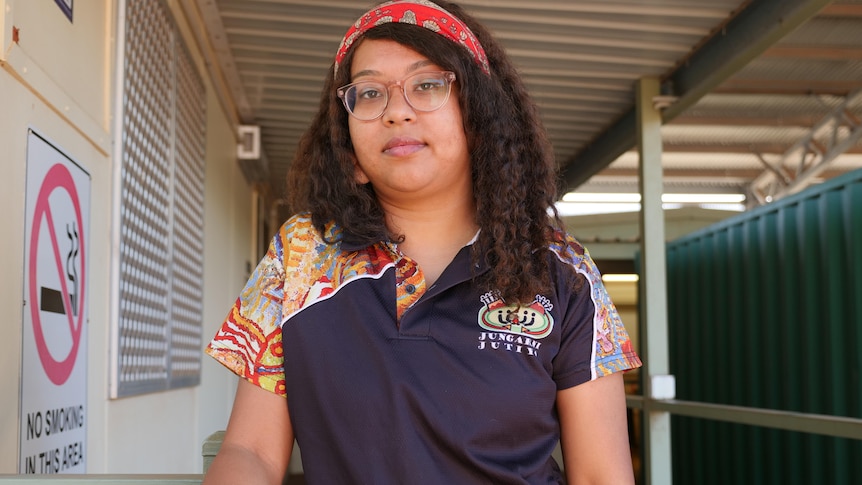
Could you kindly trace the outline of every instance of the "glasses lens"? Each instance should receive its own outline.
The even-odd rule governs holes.
[[[440,108],[447,100],[449,93],[449,79],[442,73],[420,73],[407,78],[404,82],[404,92],[413,108],[422,111],[433,111]]]
[[[359,119],[368,120],[378,117],[384,110],[387,103],[387,91],[386,86],[380,83],[372,82],[361,82],[352,85],[346,88],[343,95],[344,103],[348,110]]]

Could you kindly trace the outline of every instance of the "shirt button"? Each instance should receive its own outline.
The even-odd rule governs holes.
[[[408,294],[412,294],[415,293],[416,289],[416,287],[412,284],[408,284],[405,286],[405,290]]]

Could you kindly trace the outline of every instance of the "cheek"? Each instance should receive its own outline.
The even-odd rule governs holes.
[[[455,108],[451,111],[443,122],[447,128],[445,132],[446,137],[451,141],[451,148],[454,149],[467,150],[467,138],[461,113],[456,104],[455,103]]]
[[[351,142],[355,148],[357,137],[358,139],[357,133],[359,129],[356,125],[355,121],[351,116],[348,120],[348,134],[350,138]]]
[[[454,120],[451,128],[442,133],[445,140],[445,149],[450,153],[454,155],[459,155],[459,157],[469,157],[469,152],[467,138],[463,126],[460,124],[460,120]]]
[[[361,157],[366,152],[370,149],[368,141],[371,139],[368,127],[365,123],[350,119],[348,126],[348,131],[353,149],[357,157]]]
[[[354,175],[355,181],[362,186],[370,181],[367,175],[360,165],[359,160],[363,155],[364,146],[360,141],[366,138],[362,134],[362,124],[350,117],[348,120],[348,132],[354,152],[353,160],[354,168]]]

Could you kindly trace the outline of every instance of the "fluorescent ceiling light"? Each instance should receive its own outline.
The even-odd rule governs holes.
[[[589,193],[571,192],[564,195],[562,200],[565,202],[588,203],[639,203],[641,198],[640,194],[634,193]]]
[[[600,203],[568,202],[560,201],[555,204],[558,213],[564,217],[595,215],[618,213],[628,213],[639,212],[641,208],[639,203]],[[716,210],[736,212],[745,212],[747,207],[743,204],[695,204],[665,203],[661,205],[664,210],[679,209],[683,207],[696,205],[698,207],[708,210]]]
[[[677,194],[667,193],[662,195],[662,201],[666,203],[699,204],[737,204],[744,203],[746,198],[744,194],[722,194],[718,193],[708,194]]]
[[[584,203],[562,202],[557,202],[555,205],[561,216],[574,216],[615,213],[636,212],[640,211],[640,203]]]
[[[746,198],[744,194],[711,193],[697,194],[679,194],[667,193],[662,195],[662,202],[667,203],[692,204],[740,204],[744,203]],[[641,199],[641,195],[637,193],[591,193],[571,192],[564,195],[563,202],[580,203],[621,203],[626,204],[635,203],[639,203]]]
[[[606,274],[602,276],[603,281],[608,282],[637,282],[639,279],[639,275],[635,274]]]

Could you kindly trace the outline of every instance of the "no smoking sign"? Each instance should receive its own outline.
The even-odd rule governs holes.
[[[19,473],[85,473],[87,359],[86,332],[88,317],[87,273],[90,179],[89,174],[65,154],[31,130],[28,134],[27,165],[27,192],[25,242],[24,301],[20,434],[20,451]]]
[[[43,369],[52,383],[62,386],[69,377],[74,366],[80,345],[83,328],[83,309],[85,282],[85,250],[80,231],[83,225],[79,196],[70,171],[65,165],[58,163],[51,166],[43,180],[36,202],[31,230],[29,254],[29,281],[28,288],[34,340]]]

